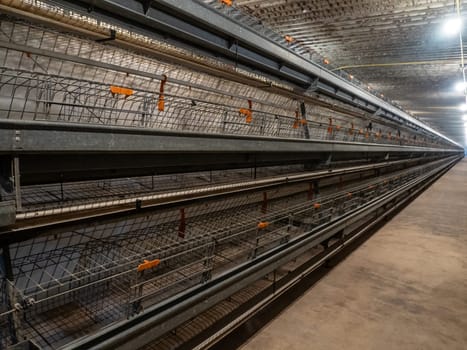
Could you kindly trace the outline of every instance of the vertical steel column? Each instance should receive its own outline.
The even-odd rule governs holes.
[[[314,180],[312,183],[313,190],[314,196],[315,197],[319,197],[320,192],[319,181],[320,180]]]
[[[6,243],[5,245],[1,247],[2,251],[1,258],[0,262],[1,266],[5,273],[4,280],[2,283],[5,283],[5,291],[7,300],[7,304],[9,309],[14,309],[14,299],[15,301],[14,291],[12,287],[12,284],[14,281],[13,269],[12,269],[10,253],[9,247]],[[18,329],[20,324],[17,313],[13,313],[8,316],[9,332],[11,338],[11,342],[14,344],[18,342]]]
[[[185,208],[181,208],[179,212],[180,212],[180,220],[179,225],[178,236],[181,238],[185,238],[186,222],[185,212]]]
[[[18,157],[14,157],[13,162],[13,174],[15,190],[16,208],[17,211],[22,211],[21,191],[20,178],[20,166],[19,159]]]
[[[302,124],[304,131],[305,137],[306,139],[310,139],[310,134],[307,122],[306,115],[306,107],[304,102],[301,102],[300,105],[300,109]]]
[[[309,184],[309,188],[307,194],[307,198],[308,200],[312,200],[313,198],[314,190],[313,186],[313,182],[310,182]]]
[[[267,213],[268,203],[268,198],[266,190],[264,193],[263,191],[263,200],[261,210],[262,213],[265,214]]]

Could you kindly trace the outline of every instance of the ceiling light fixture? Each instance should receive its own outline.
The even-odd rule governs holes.
[[[460,81],[455,84],[455,90],[459,92],[464,92],[467,86],[464,82]]]
[[[454,18],[450,18],[444,23],[443,30],[444,34],[450,36],[458,35],[461,30],[462,26],[462,21],[460,17],[452,17]]]

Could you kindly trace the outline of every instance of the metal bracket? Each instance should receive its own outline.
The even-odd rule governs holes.
[[[152,0],[141,0],[142,6],[143,6],[143,10],[144,14],[148,14],[147,13],[149,10],[150,6],[152,2]]]
[[[15,202],[13,201],[2,201],[4,202],[0,202],[0,227],[8,226],[14,224],[16,219],[16,209]]]
[[[15,130],[13,144],[14,149],[22,149],[22,139],[21,130]]]
[[[374,117],[379,116],[379,115],[383,110],[380,108],[379,108],[371,115]]]
[[[310,84],[305,92],[305,93],[310,92],[314,92],[318,89],[319,77],[317,78]]]

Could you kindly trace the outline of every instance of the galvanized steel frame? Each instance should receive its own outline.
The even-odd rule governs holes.
[[[111,326],[94,335],[67,345],[62,349],[134,349],[146,344],[200,313],[265,275],[339,232],[362,219],[371,217],[375,220],[400,202],[404,202],[418,192],[420,186],[425,187],[453,166],[460,158],[448,162],[416,179],[387,194],[377,198],[364,207],[356,209],[326,226],[317,228],[287,243],[268,252],[254,260],[245,263],[223,274],[201,286],[189,290],[182,294],[169,299],[164,302],[149,309],[143,314],[125,322]]]
[[[297,85],[306,90],[316,82],[316,90],[371,112],[375,112],[381,109],[381,115],[387,118],[410,126],[417,130],[421,129],[442,138],[455,146],[461,148],[459,144],[429,127],[398,108],[366,91],[283,46],[265,37],[208,6],[197,1],[157,0],[150,1],[85,0],[81,1],[65,1],[73,8],[81,10],[91,11],[94,15],[111,16],[132,26],[160,31],[171,37],[183,42],[184,46],[188,42],[229,58],[240,61],[263,72],[272,74]]]

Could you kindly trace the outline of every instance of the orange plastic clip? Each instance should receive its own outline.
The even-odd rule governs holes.
[[[124,95],[127,97],[133,95],[134,91],[131,89],[122,87],[114,86],[112,86],[114,85],[110,86],[110,90],[112,94],[112,95],[119,94]]]
[[[164,111],[165,109],[165,104],[164,97],[165,96],[161,95],[158,100],[158,110],[160,111]]]
[[[167,76],[165,75],[163,75],[163,79],[161,80],[160,87],[160,92],[158,102],[158,110],[160,111],[164,111],[165,109],[164,92],[164,88],[167,81]]]
[[[333,129],[332,118],[329,118],[329,125],[327,131],[330,135],[333,131]]]
[[[252,121],[252,101],[250,100],[248,100],[249,107],[248,109],[242,108],[239,111],[240,114],[245,116],[245,122],[247,123],[251,123]]]
[[[321,208],[321,204],[319,203],[314,203],[313,207],[316,209],[320,209]]]
[[[293,128],[296,129],[298,128],[299,124],[299,116],[298,112],[299,113],[297,109],[295,112],[295,120],[293,124]]]
[[[232,6],[232,0],[220,0],[221,3],[226,5],[228,6]]]
[[[284,37],[287,42],[290,43],[294,41],[295,39],[292,37],[288,35],[284,35],[286,36]]]
[[[251,111],[247,109],[241,108],[239,111],[240,114],[244,115],[246,119],[245,118],[246,123],[250,123],[252,120],[252,115]]]
[[[143,263],[138,265],[137,270],[139,272],[158,266],[160,264],[160,260],[158,259],[154,259],[156,260],[144,260],[144,262]]]
[[[259,222],[257,226],[258,229],[264,229],[268,227],[269,226],[269,222]]]

